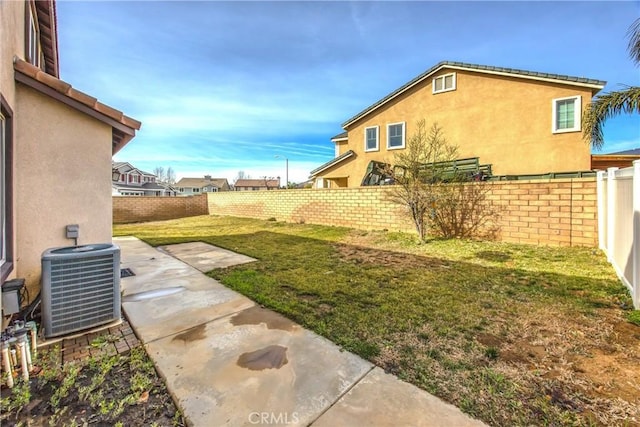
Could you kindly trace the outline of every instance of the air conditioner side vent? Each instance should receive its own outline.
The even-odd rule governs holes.
[[[120,319],[120,249],[114,244],[95,244],[80,246],[47,249],[42,256],[42,296],[43,330],[46,338],[58,336],[94,327]]]

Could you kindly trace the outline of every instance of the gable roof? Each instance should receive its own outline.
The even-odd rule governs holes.
[[[75,89],[69,84],[43,71],[39,68],[17,57],[14,57],[14,68],[15,80],[43,94],[53,98],[112,127],[112,153],[115,154],[135,136],[135,132],[141,128],[141,122],[127,116],[120,111],[101,103],[97,99]]]
[[[580,77],[539,72],[517,69],[450,61],[442,61],[383,98],[375,103],[366,108],[342,124],[343,129],[347,127],[418,84],[422,82],[443,68],[477,72],[487,74],[497,75],[571,85],[591,88],[595,92],[599,91],[606,85],[606,81]]]
[[[213,185],[219,188],[224,188],[229,186],[226,178],[213,178],[209,179],[205,178],[181,178],[173,187],[181,187],[202,188],[208,185]]]
[[[279,180],[259,179],[238,179],[233,186],[238,187],[260,187],[271,188],[280,186]]]
[[[310,176],[313,177],[324,170],[336,165],[341,162],[355,155],[355,153],[353,150],[349,150],[344,153],[315,169],[310,172]]]
[[[120,173],[135,172],[136,172],[142,175],[152,176],[158,178],[155,174],[143,171],[127,162],[118,162],[112,161],[112,169],[118,170]]]

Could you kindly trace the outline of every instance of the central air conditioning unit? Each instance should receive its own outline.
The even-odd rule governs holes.
[[[46,338],[53,337],[105,324],[120,319],[121,314],[120,301],[120,248],[112,244],[93,244],[87,245],[47,249],[42,256],[42,315],[44,334]]]

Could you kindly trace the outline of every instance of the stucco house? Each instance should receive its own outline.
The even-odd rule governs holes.
[[[441,62],[342,123],[343,132],[330,139],[335,145],[335,158],[310,172],[316,188],[358,187],[371,160],[393,164],[393,156],[405,147],[420,120],[425,119],[428,126],[435,122],[441,127],[448,142],[457,146],[460,159],[478,157],[481,164],[491,164],[493,175],[510,175],[591,170],[590,146],[583,141],[580,116],[595,94],[603,88],[606,82],[594,79],[456,62]]]
[[[112,242],[112,198],[111,194],[112,156],[134,137],[141,123],[100,102],[95,98],[77,90],[59,77],[56,7],[54,0],[40,1],[0,1],[0,160],[0,222],[2,229],[0,244],[0,282],[15,278],[24,278],[32,296],[37,295],[41,274],[41,255],[47,248],[72,245],[74,241],[66,238],[65,229],[68,224],[79,224],[78,244]]]
[[[249,191],[270,190],[274,190],[280,188],[280,178],[274,179],[262,178],[264,179],[239,179],[235,182],[234,187],[234,191]]]
[[[157,175],[139,169],[127,162],[113,162],[112,167],[115,173],[112,177],[112,195],[117,196],[177,196],[177,191],[172,186],[158,181]]]
[[[230,187],[226,178],[212,178],[211,175],[206,175],[202,178],[181,178],[175,185],[180,195],[195,195],[209,192],[230,191]]]

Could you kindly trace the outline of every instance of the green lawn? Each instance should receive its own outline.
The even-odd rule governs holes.
[[[170,221],[114,226],[114,235],[134,235],[155,246],[190,241],[203,241],[257,258],[258,262],[208,273],[229,287],[278,312],[406,380],[438,396],[491,425],[640,425],[640,387],[640,356],[637,351],[640,328],[624,320],[631,312],[631,300],[601,252],[591,248],[555,248],[487,242],[435,240],[419,246],[413,236],[396,233],[354,231],[349,229],[225,217],[203,216]]]

